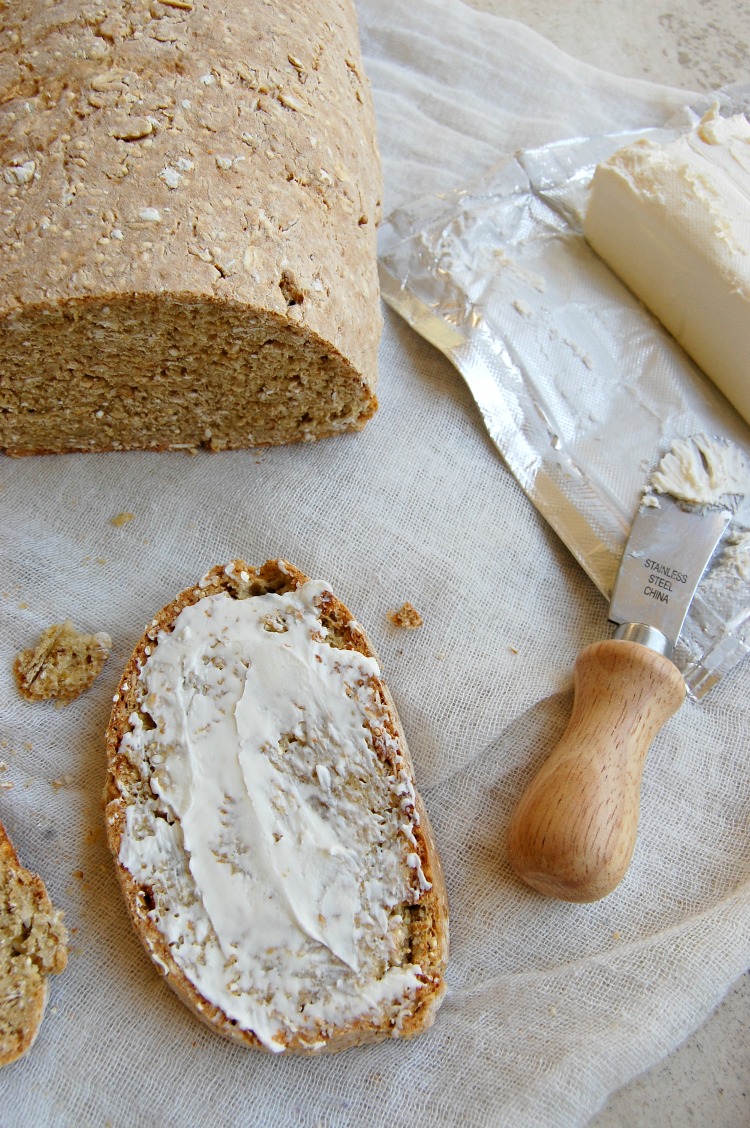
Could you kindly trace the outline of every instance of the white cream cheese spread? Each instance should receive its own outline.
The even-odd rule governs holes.
[[[665,454],[651,478],[651,488],[657,492],[670,495],[680,501],[698,505],[715,505],[722,502],[731,504],[733,498],[743,498],[750,495],[750,465],[743,451],[727,441],[703,435],[674,440],[669,451]]]
[[[643,139],[625,147],[596,167],[584,224],[584,234],[594,249],[674,336],[736,408],[750,422],[750,148],[750,123],[742,114],[723,119],[715,109],[707,113],[695,129],[662,146]]]
[[[182,610],[171,632],[161,632],[139,675],[139,709],[120,745],[145,783],[136,801],[127,806],[119,860],[153,895],[150,919],[168,942],[176,962],[201,995],[272,1050],[282,1050],[290,1032],[324,1046],[326,1029],[390,1008],[397,1025],[399,1005],[420,990],[420,968],[404,958],[405,923],[401,909],[429,888],[415,847],[415,792],[396,741],[384,730],[384,709],[374,680],[380,674],[375,660],[327,643],[318,605],[326,586],[310,581],[292,593],[235,599],[226,593],[208,595]],[[389,749],[390,765],[377,755],[376,740]]]

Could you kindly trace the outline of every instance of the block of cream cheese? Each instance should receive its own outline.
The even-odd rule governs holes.
[[[742,114],[723,119],[715,108],[706,114],[695,129],[662,146],[643,139],[624,147],[596,168],[583,230],[591,246],[664,325],[749,423],[750,419],[750,157],[750,123]]]

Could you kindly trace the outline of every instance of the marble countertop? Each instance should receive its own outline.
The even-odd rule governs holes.
[[[569,0],[564,5],[555,0],[464,0],[469,6],[523,22],[574,57],[620,75],[701,91],[750,78],[750,5],[744,0],[629,0],[628,4],[614,5],[602,0]],[[592,1121],[589,1128],[682,1128],[686,1125],[710,1125],[714,1128],[739,1128],[750,1123],[750,972],[744,974],[708,1021],[672,1055],[612,1096],[606,1107]]]
[[[621,75],[696,90],[708,90],[750,78],[750,7],[745,0],[628,0],[627,4],[613,5],[604,0],[568,0],[564,5],[549,0],[463,0],[471,7],[523,22],[577,59]]]

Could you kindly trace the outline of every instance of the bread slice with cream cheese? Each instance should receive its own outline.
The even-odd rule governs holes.
[[[243,1044],[275,1052],[322,1052],[418,1033],[431,1025],[444,993],[448,943],[447,899],[438,855],[424,806],[415,790],[412,765],[397,713],[366,635],[326,584],[311,580],[283,560],[257,568],[235,561],[212,569],[198,585],[183,592],[152,620],[124,672],[107,734],[108,774],[104,797],[108,838],[133,925],[156,965],[182,1000],[213,1029]]]
[[[4,827],[0,822],[0,1067],[14,1062],[29,1050],[39,1031],[48,998],[48,975],[63,971],[67,962],[67,934],[60,911],[54,909],[42,879],[22,866]]]

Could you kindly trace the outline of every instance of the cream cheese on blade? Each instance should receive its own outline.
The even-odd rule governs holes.
[[[328,645],[316,605],[326,586],[310,581],[294,592],[235,600],[226,593],[208,596],[182,610],[171,633],[161,633],[140,674],[141,707],[120,747],[151,786],[147,800],[127,806],[119,860],[155,896],[151,919],[168,941],[176,962],[202,995],[273,1050],[282,1050],[284,1034],[301,1033],[314,1041],[326,1027],[363,1017],[373,1008],[397,1004],[420,989],[420,967],[399,961],[405,926],[398,906],[416,901],[428,884],[413,846],[417,817],[414,792],[396,742],[382,729],[383,709],[371,679],[380,676],[375,659]],[[396,766],[384,765],[374,746],[370,729],[381,730]]]
[[[651,487],[657,492],[670,495],[680,501],[697,505],[714,505],[750,495],[750,465],[742,450],[729,442],[703,435],[674,440],[669,451],[665,454],[651,478]]]
[[[745,581],[750,581],[750,530],[739,530],[728,538],[724,549],[723,558],[727,568],[731,568],[739,579]]]
[[[742,114],[724,120],[714,108],[694,130],[663,146],[643,140],[624,147],[595,169],[583,232],[594,249],[658,318],[741,413],[750,422],[750,218],[750,124]]]

